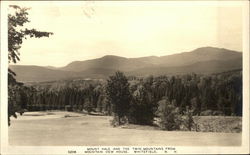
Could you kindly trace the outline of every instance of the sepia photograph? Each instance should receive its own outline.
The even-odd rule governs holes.
[[[176,1],[71,1],[3,1],[1,5],[1,139],[1,154],[55,154],[65,149],[64,154],[142,154],[217,153],[249,153],[249,19],[249,1]]]

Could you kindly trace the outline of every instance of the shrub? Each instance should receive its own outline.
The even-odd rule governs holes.
[[[84,108],[88,113],[89,115],[92,110],[93,112],[93,104],[88,100],[86,100],[84,104]]]
[[[193,127],[196,127],[195,123],[193,119],[193,110],[191,110],[187,107],[185,112],[184,113],[184,117],[182,117],[182,123],[187,130],[191,131]]]
[[[181,116],[178,108],[172,103],[167,99],[169,98],[165,98],[158,102],[159,106],[158,107],[157,114],[160,118],[160,127],[164,130],[176,130],[180,129],[181,121]]]
[[[112,120],[111,119],[110,124],[114,127],[121,125],[128,124],[128,118],[126,116],[122,117],[114,116]]]

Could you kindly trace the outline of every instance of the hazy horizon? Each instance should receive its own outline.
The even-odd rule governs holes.
[[[24,64],[20,64],[16,63],[16,64],[11,63],[10,65],[14,65],[29,66],[33,66],[48,67],[53,67],[57,68],[64,67],[73,62],[80,61],[85,61],[97,59],[107,56],[114,56],[126,58],[136,58],[151,57],[159,57],[168,56],[172,55],[185,53],[188,52],[192,52],[194,50],[199,49],[197,48],[195,49],[194,49],[190,51],[185,51],[172,54],[166,55],[157,56],[153,55],[146,56],[136,57],[127,57],[116,55],[111,55],[109,54],[94,58],[83,60],[74,60],[62,66],[58,66],[46,65],[42,65],[26,64],[28,65]],[[220,47],[215,47],[207,46],[205,47],[198,47],[201,48],[208,48],[206,47],[213,48],[218,48]],[[242,53],[242,51],[238,51],[232,50],[232,51],[240,53]],[[231,51],[231,49],[226,49],[229,50]],[[222,48],[225,49],[227,48]]]
[[[177,3],[171,2],[89,2],[41,2],[11,2],[11,4],[16,4],[22,7],[30,7],[29,14],[30,23],[25,25],[29,28],[35,28],[41,31],[53,32],[55,34],[47,38],[34,39],[34,38],[25,40],[20,51],[21,55],[20,57],[21,61],[16,63],[16,65],[26,65],[49,66],[62,67],[73,61],[81,61],[98,58],[108,55],[113,55],[130,58],[153,56],[162,56],[191,51],[201,47],[212,47],[223,48],[236,51],[242,51],[242,7],[241,3],[218,2],[191,2]]]

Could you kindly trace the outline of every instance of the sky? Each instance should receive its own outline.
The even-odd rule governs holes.
[[[242,51],[242,9],[240,3],[238,5],[229,3],[217,2],[204,3],[191,1],[187,2],[144,2],[138,1],[134,2],[130,1],[125,2],[93,2],[89,1],[81,2],[57,2],[43,1],[37,2],[26,1],[24,2],[10,2],[23,7],[30,7],[29,14],[29,18],[31,22],[23,26],[30,28],[34,28],[41,31],[53,32],[55,34],[48,38],[30,39],[25,40],[22,45],[19,65],[27,65],[54,66],[59,67],[64,66],[73,61],[80,61],[97,58],[107,55],[116,55],[131,58],[131,57],[158,56],[169,55],[177,53],[190,51],[200,47],[209,46],[231,49],[231,50]]]

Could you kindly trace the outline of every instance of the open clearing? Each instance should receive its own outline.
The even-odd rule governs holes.
[[[26,146],[30,145],[35,146],[46,146],[50,145],[67,146],[107,146],[111,145],[120,146],[146,146],[150,145],[173,146],[236,146],[241,145],[241,133],[228,133],[196,132],[172,131],[153,130],[149,128],[139,128],[127,129],[120,127],[115,128],[110,125],[110,121],[112,118],[108,116],[94,116],[75,113],[54,111],[52,112],[28,112],[16,119],[11,119],[11,125],[9,128],[9,141],[10,145],[21,145]]]

